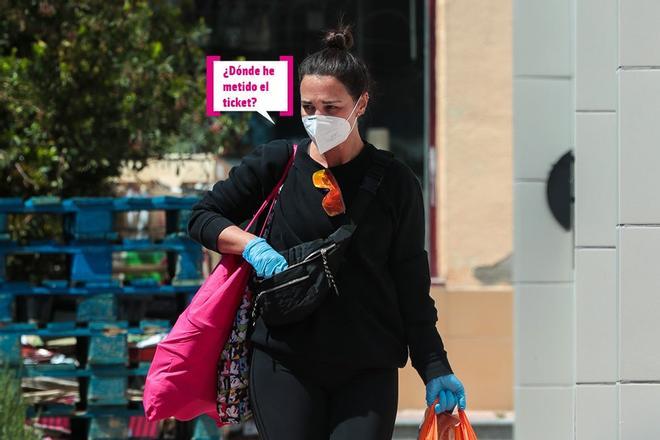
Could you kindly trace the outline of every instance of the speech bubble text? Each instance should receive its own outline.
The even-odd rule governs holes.
[[[267,111],[279,111],[281,116],[293,116],[293,56],[281,56],[279,61],[221,61],[219,56],[207,56],[207,116],[215,116],[227,111],[255,111],[274,124]]]

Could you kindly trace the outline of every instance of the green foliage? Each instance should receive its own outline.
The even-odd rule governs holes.
[[[106,183],[108,178],[118,175],[123,163],[140,170],[149,158],[157,158],[170,151],[232,153],[247,130],[247,114],[236,117],[207,118],[205,114],[205,55],[202,48],[210,32],[202,20],[191,19],[192,1],[175,3],[167,0],[131,1],[82,0],[74,1],[0,0],[0,98],[0,196],[57,195],[61,196],[113,194]]]
[[[0,372],[0,387],[3,391],[0,395],[0,439],[25,440],[37,440],[42,438],[38,430],[25,425],[27,405],[23,399],[20,384],[20,379],[17,374],[16,370],[3,363]]]

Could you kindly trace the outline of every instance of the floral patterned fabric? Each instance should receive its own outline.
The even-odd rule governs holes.
[[[249,371],[251,350],[250,342],[247,338],[248,330],[257,316],[252,316],[253,310],[253,296],[248,283],[236,315],[229,338],[219,358],[217,372],[217,409],[219,417],[224,424],[236,424],[241,423],[252,417],[249,395]],[[269,209],[261,236],[267,238],[270,232],[274,211],[278,199],[276,196]],[[282,184],[278,190],[278,195],[282,188]],[[297,147],[294,145],[294,156]]]
[[[237,424],[243,422],[252,416],[249,399],[249,365],[250,349],[247,337],[252,306],[252,294],[247,287],[232,326],[231,333],[218,361],[217,400],[217,408],[220,419],[226,424]]]

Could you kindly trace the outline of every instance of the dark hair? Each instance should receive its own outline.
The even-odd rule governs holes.
[[[350,95],[357,101],[363,92],[371,92],[372,82],[366,63],[348,50],[353,46],[353,38],[350,27],[340,24],[337,29],[326,32],[323,40],[325,47],[318,51],[307,56],[299,66],[298,71],[299,82],[306,75],[326,75],[335,77],[346,87]]]

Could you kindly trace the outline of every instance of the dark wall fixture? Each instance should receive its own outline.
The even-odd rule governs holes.
[[[567,231],[571,230],[573,222],[572,217],[574,198],[574,159],[573,152],[569,149],[558,161],[554,163],[547,180],[546,187],[546,194],[548,205],[552,214],[558,223]]]

